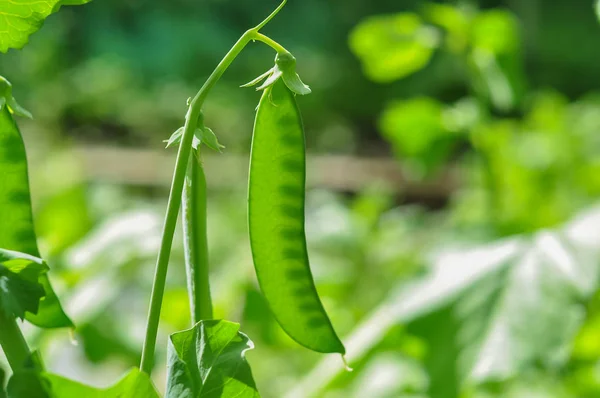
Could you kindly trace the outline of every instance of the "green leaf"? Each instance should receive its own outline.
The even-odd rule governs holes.
[[[210,128],[206,127],[203,130],[203,132],[201,140],[204,144],[213,150],[220,152],[226,147],[222,145],[221,145],[218,140],[215,134]]]
[[[505,381],[531,371],[542,369],[553,374],[567,369],[572,348],[572,341],[585,320],[585,307],[600,286],[600,206],[580,215],[562,228],[542,231],[530,236],[519,236],[483,245],[442,250],[437,253],[429,267],[429,275],[399,289],[347,338],[351,361],[357,361],[372,351],[390,329],[400,324],[427,343],[427,354],[424,361],[430,377],[429,397],[436,398],[455,398],[468,387],[492,381]],[[297,386],[307,396],[315,395],[341,371],[335,368],[335,360],[327,358]]]
[[[412,13],[397,13],[399,14],[369,17],[356,26],[350,36],[350,47],[355,54],[362,62],[364,71],[368,77],[377,82],[390,82],[405,77],[418,71],[423,68],[429,63],[434,51],[438,46],[439,38],[435,29],[423,24],[420,17]]]
[[[446,164],[456,145],[460,136],[450,129],[457,127],[456,118],[443,104],[432,98],[424,97],[417,97],[409,100],[392,102],[386,107],[379,121],[379,126],[384,137],[391,143],[395,153],[400,160],[408,162],[404,165],[408,172],[412,171],[415,177],[422,177]]]
[[[44,287],[38,282],[48,270],[48,268],[41,259],[30,256],[26,254],[0,249],[0,308],[8,316],[12,316],[24,319],[26,311],[34,314],[38,312],[40,301],[45,294]]]
[[[596,14],[599,20],[600,20],[600,0],[596,0],[595,7]]]
[[[447,33],[445,40],[447,49],[460,56],[467,47],[469,42],[470,26],[470,15],[468,11],[460,7],[450,4],[426,3],[423,10],[424,18],[429,22],[435,25],[442,27]]]
[[[254,398],[259,396],[251,371],[250,367],[245,358],[245,352],[254,346],[245,334],[239,332],[239,324],[221,320],[200,321],[191,329],[172,334],[169,339],[168,354],[168,376],[166,398],[198,397],[207,398],[226,398],[230,397],[243,398]]]
[[[91,0],[48,0],[44,1],[30,0],[0,1],[0,30],[0,52],[7,52],[10,48],[21,49],[28,41],[30,35],[40,29],[45,19],[51,14],[59,10],[62,5],[74,5],[85,4]]]
[[[168,140],[163,140],[166,144],[165,148],[168,148],[179,143],[183,134],[184,130],[184,127],[180,127],[170,136]]]
[[[44,374],[44,378],[50,383],[53,398],[70,398],[74,397],[97,398],[160,398],[149,376],[135,367],[118,382],[114,385],[106,389],[101,389],[86,385],[57,375],[49,374]]]
[[[513,14],[500,9],[479,13],[472,23],[471,36],[471,51],[469,55],[469,61],[473,70],[473,85],[477,92],[488,99],[494,107],[503,111],[508,111],[516,107],[520,102],[525,93],[525,77],[523,71],[523,63],[521,53],[521,42],[517,21]]]
[[[268,77],[273,73],[273,68],[269,70],[251,81],[240,86],[240,87],[245,88],[251,87],[258,84],[259,83]]]
[[[218,142],[218,140],[214,132],[210,128],[206,127],[200,127],[195,130],[192,147],[197,150],[201,143],[212,149],[218,152],[222,152],[222,149],[226,147],[222,145]],[[174,145],[179,144],[184,131],[183,126],[173,133],[169,139],[162,141],[167,143],[166,148],[168,148]]]
[[[19,130],[8,108],[4,107],[0,112],[0,171],[0,188],[0,247],[6,249],[28,254],[40,258],[33,222],[28,176],[28,171],[25,147]],[[26,313],[26,319],[37,326],[46,328],[67,327],[74,326],[64,312],[53,290],[47,275],[43,274],[39,281],[45,289],[45,296],[40,302],[40,306],[37,314]]]
[[[385,137],[392,143],[394,147],[401,155],[416,156],[428,154],[433,143],[442,136],[447,133],[442,119],[443,109],[443,105],[434,99],[426,97],[421,97],[403,101],[396,101],[387,106],[382,115],[380,122],[380,127]]]
[[[546,369],[558,369],[566,364],[569,358],[570,345],[585,317],[585,308],[581,303],[593,293],[595,283],[589,279],[598,274],[598,267],[575,250],[569,238],[558,233],[544,232],[530,239],[524,238],[513,241],[515,251],[513,255],[496,264],[445,305],[410,324],[408,330],[424,338],[429,343],[430,353],[425,362],[430,372],[432,397],[449,398],[459,397],[460,386],[467,382],[483,383],[489,381],[507,380],[528,370],[541,366]],[[470,267],[468,263],[457,258],[447,263],[449,270],[461,267]],[[479,250],[478,256],[494,259],[493,248]],[[438,325],[434,332],[431,325]]]

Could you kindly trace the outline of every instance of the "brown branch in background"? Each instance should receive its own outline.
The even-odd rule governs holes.
[[[348,156],[326,155],[308,156],[308,186],[326,188],[346,192],[357,192],[377,182],[408,200],[422,201],[428,203],[444,202],[457,187],[457,178],[452,170],[441,173],[437,178],[427,181],[409,181],[404,175],[398,162],[392,159],[374,158],[360,158]],[[111,147],[81,146],[72,149],[82,166],[85,180],[130,185],[155,186],[168,186],[171,178],[171,168],[175,154],[170,154],[154,150],[136,150]],[[216,172],[209,174],[207,183],[213,189],[234,189],[247,186],[248,156],[223,154],[204,156],[205,167]]]

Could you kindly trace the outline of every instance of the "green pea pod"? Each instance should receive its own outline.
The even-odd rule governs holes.
[[[188,165],[182,198],[182,207],[184,239],[184,249],[190,307],[193,325],[202,320],[212,319],[213,315],[209,279],[208,245],[207,238],[207,211],[206,180],[203,167],[199,158],[200,154],[197,150],[193,148]]]
[[[304,132],[300,113],[293,94],[281,80],[264,90],[258,108],[254,128],[251,157],[249,185],[249,222],[251,249],[259,284],[279,324],[290,337],[300,344],[314,351],[326,353],[345,353],[345,348],[336,334],[320,300],[310,271],[304,226],[305,184],[306,166]]]

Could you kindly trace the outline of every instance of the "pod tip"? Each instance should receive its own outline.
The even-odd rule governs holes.
[[[352,372],[353,370],[354,369],[350,367],[347,360],[346,356],[342,354],[341,356],[344,366],[345,370],[348,372]]]
[[[70,343],[74,346],[78,346],[79,344],[75,334],[75,330],[74,328],[70,328],[69,331],[69,335]]]

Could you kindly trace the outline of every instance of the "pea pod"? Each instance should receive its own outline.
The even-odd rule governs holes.
[[[306,167],[304,134],[301,117],[293,94],[281,80],[265,89],[259,104],[255,122],[251,156],[249,186],[249,222],[251,249],[259,285],[278,323],[289,336],[303,346],[318,352],[345,354],[345,348],[336,334],[319,298],[310,269],[305,234],[305,181]]]

